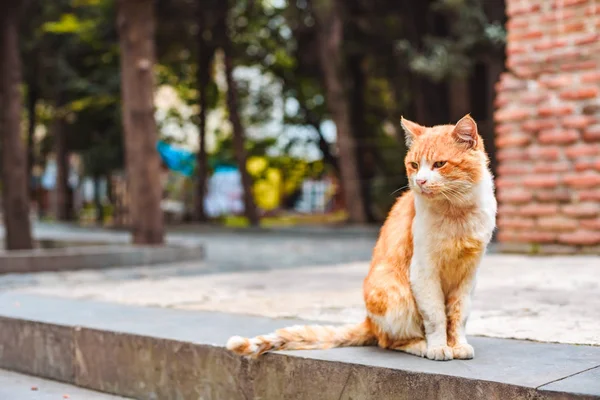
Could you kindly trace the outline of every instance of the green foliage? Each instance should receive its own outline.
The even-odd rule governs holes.
[[[364,163],[363,154],[371,153],[375,161],[368,172],[375,212],[383,216],[395,197],[392,192],[405,184],[402,158],[406,150],[401,139],[399,117],[414,112],[417,82],[435,84],[471,74],[472,66],[484,56],[497,53],[504,48],[506,33],[501,21],[490,20],[483,0],[362,1],[346,0],[341,3],[344,27],[343,48],[349,70],[342,73],[349,103],[354,107],[353,126],[358,126],[359,162]],[[229,0],[230,11],[227,23],[232,42],[237,86],[243,124],[259,133],[246,141],[249,156],[266,160],[266,166],[254,178],[265,179],[270,167],[281,171],[285,195],[294,192],[304,178],[335,169],[337,155],[334,144],[326,141],[320,126],[332,118],[327,103],[324,77],[320,67],[315,9],[326,10],[334,3],[330,0],[275,1],[271,0]],[[116,28],[116,0],[57,0],[46,2],[29,2],[22,28],[25,82],[30,87],[38,87],[41,94],[37,109],[38,122],[48,126],[56,115],[67,120],[69,148],[83,155],[86,172],[98,176],[123,166],[123,152],[120,102],[119,50]],[[168,110],[165,121],[183,126],[198,119],[198,55],[200,38],[211,52],[224,44],[215,27],[218,6],[225,0],[158,0],[156,45],[158,60],[155,71],[158,85],[167,85],[174,89],[180,100],[193,112],[184,114],[176,109]],[[208,157],[211,168],[219,164],[236,165],[230,133],[225,122],[208,133],[216,137],[216,150]],[[224,109],[225,95],[219,76],[221,65],[216,62],[211,68],[206,95],[208,110]],[[292,149],[316,145],[323,153],[323,161],[311,163],[292,156]],[[274,119],[274,115],[282,115],[284,126],[272,138],[262,134],[262,128]],[[302,127],[311,134],[282,140],[284,129]],[[47,139],[42,148],[47,151],[51,144]]]

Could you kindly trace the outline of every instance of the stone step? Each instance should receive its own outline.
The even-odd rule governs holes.
[[[467,361],[435,362],[400,353],[370,347],[272,353],[255,360],[247,360],[231,354],[222,347],[230,335],[237,334],[249,336],[267,333],[277,328],[305,322],[207,312],[193,312],[155,308],[147,308],[8,292],[0,295],[0,367],[117,395],[142,399],[357,399],[503,399],[600,399],[600,347],[554,344],[476,337],[470,339],[476,350],[476,359]]]

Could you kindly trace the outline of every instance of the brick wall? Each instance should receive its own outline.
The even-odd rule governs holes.
[[[497,194],[499,202],[498,239],[504,249],[548,253],[600,252],[600,0],[507,0],[508,34],[506,72],[502,74],[497,86],[495,122],[498,167],[497,172]]]

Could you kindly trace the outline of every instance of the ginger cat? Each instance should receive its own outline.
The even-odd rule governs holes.
[[[469,359],[474,357],[474,349],[467,341],[465,330],[477,269],[494,230],[497,205],[494,195],[493,179],[488,167],[489,161],[474,121],[468,114],[455,125],[424,127],[403,118],[402,122],[409,150],[405,159],[410,189],[397,200],[381,230],[373,255],[369,273],[364,281],[363,290],[367,313],[366,319],[359,324],[342,326],[296,326],[277,330],[273,333],[248,339],[237,336],[228,339],[227,348],[240,355],[256,356],[271,350],[321,349],[345,346],[377,345],[383,348],[401,351],[434,360]]]

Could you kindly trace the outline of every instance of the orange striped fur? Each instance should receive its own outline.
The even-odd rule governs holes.
[[[297,326],[278,330],[270,334],[253,338],[231,337],[226,345],[228,349],[240,355],[256,356],[272,350],[324,349],[333,347],[374,345],[436,360],[473,358],[474,351],[465,337],[465,326],[469,311],[470,297],[474,287],[476,271],[495,226],[496,203],[491,175],[488,169],[488,160],[475,121],[467,115],[455,125],[446,125],[427,128],[410,121],[402,120],[409,148],[405,161],[411,190],[403,194],[396,202],[382,228],[373,253],[370,270],[364,281],[363,289],[367,318],[359,324],[343,326]]]

